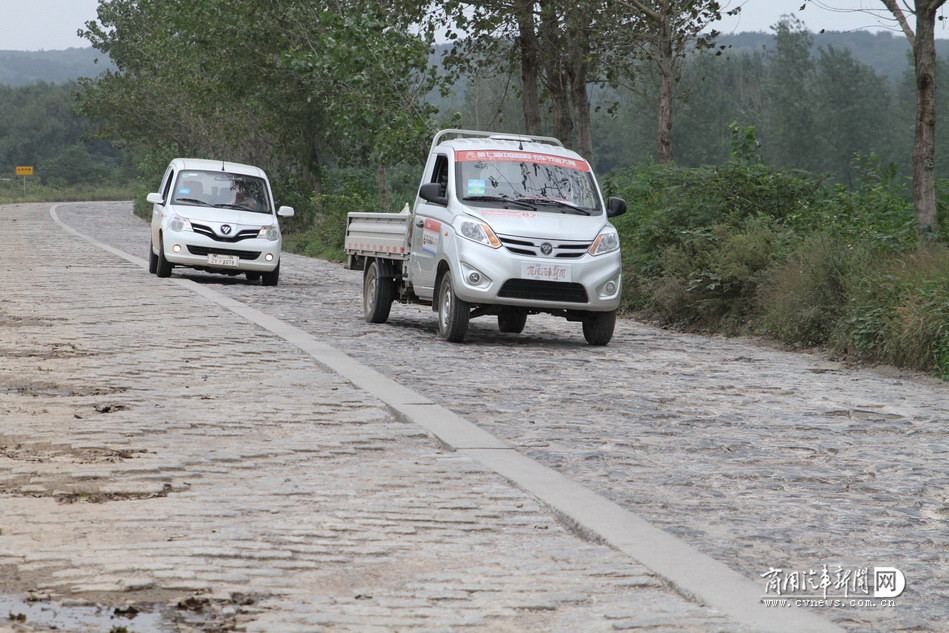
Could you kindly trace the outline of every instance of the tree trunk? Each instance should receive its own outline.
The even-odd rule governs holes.
[[[388,175],[386,166],[384,164],[380,164],[378,168],[378,184],[380,192],[381,204],[381,208],[382,212],[390,212],[390,199],[388,183]]]
[[[934,33],[936,10],[918,8],[914,50],[917,97],[916,123],[913,156],[913,180],[914,200],[920,232],[936,230],[938,226],[934,176],[935,148],[935,128],[936,56],[934,42]]]
[[[657,148],[658,157],[661,163],[667,164],[672,162],[672,140],[671,135],[673,120],[672,106],[674,87],[674,63],[672,39],[670,36],[667,16],[663,16],[663,23],[658,26],[658,66],[660,77]]]
[[[589,161],[593,162],[592,130],[590,101],[587,88],[589,69],[589,41],[587,33],[588,23],[583,12],[574,7],[567,10],[567,29],[569,60],[569,74],[572,114],[576,137],[576,151]]]
[[[546,79],[546,87],[550,98],[555,136],[566,145],[571,145],[571,138],[573,129],[570,106],[569,81],[563,63],[564,44],[560,24],[560,17],[557,12],[557,3],[546,0],[541,0],[541,30],[540,45],[542,50],[546,51],[543,57]]]
[[[517,17],[519,33],[520,65],[522,85],[522,102],[525,128],[526,134],[540,135],[540,125],[541,121],[539,91],[539,46],[535,26],[534,4],[533,0],[521,0],[517,7],[518,12]]]

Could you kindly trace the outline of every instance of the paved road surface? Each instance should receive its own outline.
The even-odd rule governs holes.
[[[183,273],[319,336],[357,358],[473,420],[536,459],[589,486],[754,579],[772,567],[788,570],[819,568],[822,564],[856,567],[891,565],[905,571],[909,586],[891,610],[826,609],[825,615],[854,630],[905,631],[938,630],[949,619],[946,557],[949,479],[946,470],[949,393],[945,384],[923,377],[882,371],[850,369],[816,355],[781,352],[746,341],[676,334],[625,320],[608,349],[585,346],[578,325],[551,318],[531,317],[524,335],[499,334],[495,322],[475,320],[466,345],[443,344],[434,337],[434,316],[428,308],[395,305],[389,325],[369,325],[360,320],[359,274],[323,261],[286,255],[279,288],[251,286],[221,277],[188,272]],[[72,227],[144,258],[148,241],[146,224],[130,216],[126,203],[64,205],[59,213]],[[169,285],[123,265],[116,265],[114,277],[140,318],[152,318]],[[191,325],[172,328],[172,345],[206,346],[215,336],[200,338]],[[38,204],[25,212],[39,217],[33,231],[55,233]],[[208,316],[202,322],[219,334],[228,317]],[[220,369],[222,386],[240,371]],[[82,245],[93,263],[108,259]],[[229,323],[224,344],[247,344],[232,337]],[[253,361],[280,358],[272,349]],[[112,289],[97,271],[97,284]]]

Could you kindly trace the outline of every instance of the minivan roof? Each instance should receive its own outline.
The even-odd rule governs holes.
[[[176,169],[208,171],[220,171],[237,174],[254,176],[266,179],[266,175],[263,170],[255,166],[217,160],[189,158],[175,158],[171,163]]]

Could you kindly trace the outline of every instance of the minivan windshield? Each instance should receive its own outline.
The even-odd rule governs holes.
[[[184,170],[179,173],[173,190],[172,203],[176,205],[197,206],[239,210],[261,213],[272,213],[265,181],[261,178],[247,175],[216,171]]]
[[[524,151],[504,150],[465,150],[456,153],[456,175],[458,196],[467,204],[478,206],[505,206],[511,202],[519,208],[528,207],[537,211],[591,215],[599,215],[601,211],[600,200],[589,165],[584,161],[565,157]]]

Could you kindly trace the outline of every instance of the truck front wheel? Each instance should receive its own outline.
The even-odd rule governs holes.
[[[450,272],[446,272],[443,277],[439,286],[438,303],[438,333],[441,338],[450,342],[463,342],[468,326],[470,313],[470,307],[468,303],[458,298],[453,291]]]
[[[366,270],[363,287],[364,317],[368,323],[385,323],[389,317],[391,306],[395,296],[395,289],[393,279],[386,277],[380,277],[378,263],[373,261]]]
[[[616,310],[608,312],[588,312],[583,321],[583,331],[586,341],[591,345],[607,345],[610,341],[614,332],[616,320]]]

